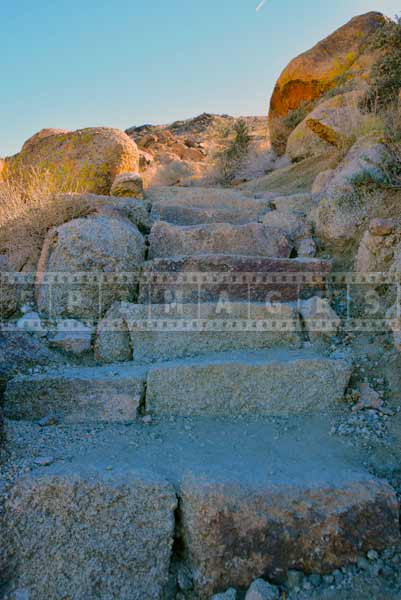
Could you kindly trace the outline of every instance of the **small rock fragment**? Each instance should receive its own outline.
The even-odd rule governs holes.
[[[50,414],[38,420],[37,424],[41,427],[45,427],[57,425],[59,424],[60,420],[59,416],[55,414]]]
[[[370,550],[369,550],[367,554],[367,558],[372,561],[378,560],[379,556],[378,552],[372,549]]]
[[[270,584],[262,579],[257,579],[252,583],[245,596],[245,600],[279,600],[279,596],[280,596],[278,588]]]
[[[301,587],[302,583],[303,583],[304,575],[301,571],[293,570],[289,570],[287,576],[287,581],[286,583],[289,590],[293,590],[297,587]]]
[[[39,466],[49,466],[54,463],[54,458],[50,456],[40,456],[35,459],[35,464]]]
[[[372,235],[377,236],[385,236],[389,235],[393,233],[396,226],[395,221],[391,219],[384,219],[376,218],[372,219],[369,225],[369,230]]]
[[[185,565],[181,565],[178,570],[177,576],[177,580],[179,588],[183,591],[189,591],[193,589],[193,580],[192,575],[189,569]]]
[[[237,598],[237,593],[235,589],[233,588],[229,588],[226,592],[213,595],[211,599],[212,600],[236,600]]]
[[[370,568],[370,564],[368,560],[364,557],[359,557],[357,561],[357,565],[359,569],[366,571],[368,571]]]
[[[359,389],[360,394],[360,398],[357,404],[353,406],[352,411],[354,412],[365,409],[369,409],[380,410],[382,406],[382,400],[379,395],[369,384],[365,382],[360,384]]]
[[[117,176],[113,183],[111,190],[111,195],[119,197],[131,197],[139,199],[143,199],[144,197],[143,181],[141,176],[137,173],[133,172],[129,172],[127,173],[123,173]]]
[[[322,578],[320,574],[312,574],[309,578],[310,583],[314,586],[316,586],[316,587],[320,585],[322,581]]]
[[[73,354],[78,355],[91,350],[92,328],[78,320],[72,319],[67,319],[65,320],[61,320],[57,325],[57,332],[49,341],[49,345]]]
[[[28,312],[22,317],[18,320],[16,324],[19,329],[32,333],[34,333],[39,336],[43,337],[47,335],[47,330],[43,325],[40,317],[37,312]]]
[[[311,258],[316,256],[316,252],[317,250],[315,241],[311,238],[306,238],[299,241],[298,244],[297,250],[299,258],[300,257],[307,257]]]

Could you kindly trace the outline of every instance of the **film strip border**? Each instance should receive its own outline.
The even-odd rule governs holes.
[[[126,321],[121,319],[102,319],[102,331],[126,333],[127,329],[132,333],[141,333],[162,332],[166,333],[181,332],[216,332],[249,333],[272,332],[279,334],[302,332],[303,328],[297,320],[288,318],[276,319],[191,319],[178,317],[173,319],[143,319]],[[320,318],[318,319],[308,319],[305,324],[308,331],[317,333],[360,332],[401,332],[401,319],[385,319],[381,318],[359,319],[343,319],[339,328],[338,320]],[[34,332],[68,332],[77,333],[82,330],[82,326],[91,327],[94,331],[99,323],[94,320],[82,320],[74,324],[72,320],[60,318],[51,320],[25,319],[24,326],[27,331]],[[22,331],[16,321],[0,321],[0,332],[9,332]]]
[[[72,273],[54,272],[34,273],[0,272],[0,285],[19,284],[23,285],[32,284],[39,281],[41,285],[47,284],[90,285],[140,284],[167,285],[180,285],[225,284],[236,285],[253,284],[311,285],[315,284],[342,285],[357,284],[378,285],[401,284],[401,272],[358,273],[354,272],[337,272],[333,273],[308,271],[302,272],[178,272],[131,271],[133,272],[78,272]]]

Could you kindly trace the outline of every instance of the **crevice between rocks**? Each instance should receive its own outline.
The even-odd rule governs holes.
[[[145,379],[143,383],[143,386],[139,402],[139,405],[137,409],[137,417],[142,417],[146,415],[146,405],[147,385],[147,380]]]

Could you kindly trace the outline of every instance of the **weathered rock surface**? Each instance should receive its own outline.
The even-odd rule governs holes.
[[[131,197],[141,199],[144,197],[143,182],[142,177],[138,173],[132,172],[134,173],[123,173],[117,176],[112,185],[111,190],[111,195],[119,197]]]
[[[146,198],[152,205],[161,206],[181,206],[187,208],[230,210],[238,209],[242,210],[251,209],[269,209],[270,201],[277,195],[268,193],[262,198],[255,198],[251,195],[244,192],[233,189],[193,187],[188,188],[172,187],[159,187],[147,190],[146,194]]]
[[[150,302],[157,304],[170,303],[174,301],[190,303],[217,301],[227,299],[231,301],[235,300],[281,302],[296,300],[300,297],[308,297],[318,290],[326,286],[325,281],[331,270],[331,261],[315,259],[285,259],[235,256],[205,255],[157,259],[145,263],[138,301],[143,304]]]
[[[56,135],[62,135],[71,133],[70,131],[65,129],[51,128],[44,128],[35,134],[25,141],[22,147],[22,150],[30,150],[43,139]]]
[[[138,363],[186,357],[210,353],[237,349],[268,348],[279,346],[295,346],[300,344],[300,324],[294,304],[234,303],[222,301],[218,303],[188,304],[138,305],[126,303],[115,303],[98,326],[95,347],[95,355],[98,360],[109,363],[134,359]]]
[[[233,588],[229,588],[229,589],[222,593],[216,594],[212,596],[211,600],[236,600],[237,598],[237,593],[235,589]]]
[[[291,246],[285,234],[280,230],[257,223],[251,223],[243,225],[213,224],[183,227],[171,225],[160,220],[152,228],[149,238],[150,247],[149,252],[149,257],[154,258],[184,255],[224,254],[231,255],[256,256],[289,257],[291,250]]]
[[[239,588],[247,586],[255,577],[265,576],[283,582],[288,569],[296,568],[306,572],[329,572],[349,561],[355,561],[359,553],[372,548],[383,548],[398,538],[398,504],[393,490],[388,484],[361,473],[342,470],[335,475],[331,469],[319,474],[313,466],[306,482],[304,472],[297,471],[295,459],[293,464],[287,464],[273,475],[270,480],[241,483],[227,477],[225,481],[212,477],[188,477],[183,484],[182,496],[183,528],[200,598],[208,598],[208,592],[231,585]]]
[[[312,188],[312,195],[319,195],[324,192],[335,173],[335,169],[327,169],[318,174],[313,183]]]
[[[270,212],[263,217],[262,222],[265,225],[269,226],[272,230],[277,229],[283,232],[294,245],[296,249],[302,240],[312,237],[312,224],[308,221],[306,213],[301,210],[292,209],[288,210],[275,210]]]
[[[36,284],[37,302],[41,312],[55,316],[66,316],[76,318],[96,318],[103,315],[115,300],[131,300],[135,291],[138,278],[134,274],[141,266],[144,258],[144,240],[137,227],[125,220],[103,216],[94,216],[83,219],[77,219],[50,231],[44,245],[39,263]],[[124,277],[123,273],[134,273],[130,276]],[[74,275],[78,280],[75,284]]]
[[[245,596],[245,600],[279,600],[279,591],[277,587],[273,586],[267,582],[262,579],[257,579],[252,583]]]
[[[1,554],[8,559],[7,578],[12,589],[25,589],[30,600],[41,600],[48,598],[103,599],[161,600],[166,589],[173,540],[174,520],[173,514],[177,502],[173,487],[161,477],[143,470],[122,469],[118,463],[107,469],[107,463],[88,464],[79,459],[75,462],[48,467],[45,473],[37,471],[17,481],[10,491],[4,508],[6,525],[3,529]]]
[[[14,281],[11,268],[8,260],[6,256],[0,256],[0,322],[13,314],[17,310],[19,294],[18,284]]]
[[[124,197],[118,198],[110,196],[99,195],[87,193],[84,194],[76,193],[58,195],[58,201],[66,200],[70,203],[76,202],[78,206],[84,204],[88,209],[88,214],[94,214],[106,216],[112,216],[127,219],[138,227],[140,231],[148,231],[151,225],[151,221],[147,203],[137,199]]]
[[[328,127],[340,138],[346,139],[358,125],[358,100],[361,94],[357,91],[337,95],[320,103],[315,109],[311,111],[305,119],[297,126],[288,139],[286,153],[293,160],[300,160],[327,152],[330,148],[330,144],[312,131],[308,123],[311,119],[317,121],[323,125]],[[334,144],[337,138],[333,138],[333,142]]]
[[[300,306],[300,312],[311,341],[319,341],[329,339],[338,332],[341,325],[341,319],[330,305],[327,299],[316,296],[306,300],[301,301]]]
[[[30,312],[25,313],[22,317],[18,319],[16,323],[16,327],[21,330],[38,335],[39,337],[43,337],[47,335],[47,329],[43,324],[39,314],[36,312]]]
[[[24,172],[31,168],[48,170],[60,184],[60,189],[64,189],[70,185],[72,189],[84,192],[91,192],[97,194],[108,194],[115,177],[121,173],[129,171],[138,171],[138,150],[135,143],[123,132],[117,129],[97,127],[84,129],[73,132],[40,132],[26,142],[20,153],[12,157],[6,159],[5,170],[6,179],[23,176]]]
[[[73,586],[76,579],[86,599],[135,597],[135,585],[126,594],[124,586],[133,560],[140,593],[148,598],[142,587],[143,576],[149,585],[150,600],[164,598],[150,585],[164,568],[159,552],[164,556],[167,504],[170,486],[164,495],[166,505],[158,500],[163,493],[165,480],[169,481],[180,500],[176,515],[175,539],[187,576],[194,585],[193,596],[203,600],[230,587],[245,589],[258,577],[285,581],[288,568],[304,569],[308,573],[325,573],[353,561],[368,549],[390,547],[398,542],[398,507],[394,491],[383,481],[376,480],[360,466],[360,456],[328,435],[329,420],[326,412],[308,419],[292,417],[284,428],[282,419],[240,418],[234,415],[226,419],[162,419],[145,426],[95,428],[86,426],[43,428],[38,436],[37,424],[13,423],[9,433],[21,446],[20,468],[24,479],[13,485],[7,506],[10,530],[1,533],[0,564],[10,557],[9,571],[3,570],[3,582],[8,580],[13,588],[31,587],[34,600],[50,597],[64,597],[62,592],[81,599]],[[59,495],[56,484],[41,495],[30,481],[37,476],[43,481],[66,480],[76,491],[75,496],[63,485]],[[36,469],[36,456],[44,460],[43,448],[51,442],[54,465],[40,467],[41,474],[30,474],[25,488],[26,466]],[[102,506],[106,482],[121,481],[124,488],[115,496],[108,487],[106,508],[101,510],[89,482],[98,490]],[[32,515],[24,509],[26,496],[34,497]],[[163,487],[149,488],[149,500],[141,492],[147,481]],[[43,582],[57,582],[57,593],[45,589]],[[99,588],[85,588],[85,581],[99,582]],[[108,550],[114,538],[121,547],[113,546],[109,558]],[[70,570],[62,560],[65,555],[72,563]],[[138,501],[131,513],[131,496]],[[87,526],[89,510],[94,519]],[[144,540],[145,546],[138,546],[138,537]],[[41,562],[37,576],[36,559]],[[133,555],[125,554],[129,546]]]
[[[355,192],[354,183],[356,178],[368,172],[380,178],[383,174],[380,166],[385,154],[384,146],[371,138],[361,138],[355,143],[321,192],[322,199],[316,211],[316,233],[328,244],[339,249],[344,248],[357,239],[358,231],[369,216],[380,216],[374,212],[380,212],[380,207],[374,205],[381,201],[375,194],[365,194],[362,201]]]
[[[172,224],[185,226],[196,225],[211,223],[227,223],[237,225],[260,221],[269,209],[259,203],[252,208],[205,208],[177,205],[173,205],[169,203],[153,203],[151,214],[154,220],[161,220]]]
[[[59,413],[65,422],[71,423],[90,422],[129,422],[135,420],[142,400],[146,375],[146,370],[129,364],[123,367],[113,365],[106,367],[69,367],[37,374],[18,376],[7,383],[5,394],[5,414],[13,419],[38,420],[52,413]]]
[[[370,12],[361,16],[357,16],[306,52],[292,60],[281,74],[276,84],[270,103],[269,119],[272,127],[275,118],[287,115],[289,111],[296,109],[303,103],[308,103],[320,97],[325,91],[335,86],[337,78],[346,73],[348,78],[362,78],[367,76],[373,61],[372,53],[366,52],[366,43],[372,35],[384,22],[384,18],[382,14],[375,12]]]
[[[13,331],[0,331],[0,377],[7,378],[15,375],[20,372],[24,372],[37,367],[61,365],[63,361],[59,355],[49,349],[45,343],[40,338],[25,332],[11,330]]]
[[[91,343],[93,331],[92,327],[86,325],[78,320],[71,319],[68,319],[57,322],[57,331],[54,335],[50,337],[49,343],[50,347],[58,348],[66,352],[78,355],[91,350]]]
[[[206,415],[211,416],[235,414],[249,415],[260,414],[275,416],[297,414],[306,414],[327,409],[342,398],[351,373],[350,365],[344,360],[331,359],[311,353],[296,351],[286,351],[267,350],[255,352],[238,352],[213,354],[208,356],[172,361],[152,366],[148,372],[146,403],[149,410],[160,415],[199,416]]]
[[[355,267],[356,271],[368,273],[385,272],[391,267],[400,238],[400,234],[394,231],[395,227],[390,225],[389,221],[375,219],[371,221],[369,229],[365,232],[359,245],[355,261]]]

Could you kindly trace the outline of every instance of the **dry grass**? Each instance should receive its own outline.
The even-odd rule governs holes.
[[[319,173],[325,170],[333,168],[338,164],[338,156],[337,152],[331,152],[317,157],[310,158],[281,169],[278,169],[267,175],[249,182],[240,186],[241,189],[253,192],[273,192],[281,195],[287,195],[299,193],[307,193],[311,191],[314,180]]]
[[[69,186],[62,190],[50,172],[39,171],[32,169],[24,172],[24,176],[9,182],[0,183],[0,254],[7,254],[11,264],[15,270],[34,269],[37,263],[45,236],[52,227],[60,225],[72,219],[88,214],[89,206],[84,202],[78,203],[72,198],[65,197],[61,199],[60,194],[68,194],[76,191]]]

